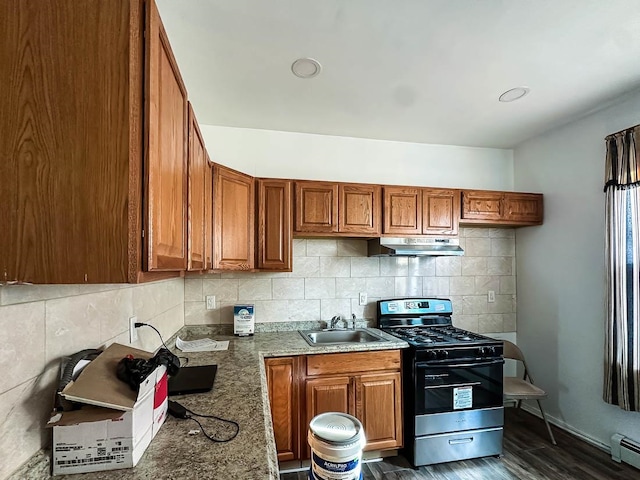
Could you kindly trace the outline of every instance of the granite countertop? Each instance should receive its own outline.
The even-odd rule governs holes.
[[[189,435],[189,431],[200,428],[194,421],[177,419],[169,416],[136,467],[87,474],[65,475],[55,478],[108,480],[171,479],[176,480],[196,478],[258,480],[277,480],[279,476],[276,450],[270,415],[264,363],[266,357],[407,348],[407,343],[376,329],[371,329],[389,341],[383,343],[310,346],[297,331],[259,332],[249,337],[236,337],[229,333],[221,333],[213,327],[194,327],[186,326],[175,335],[188,340],[206,337],[230,341],[228,350],[219,352],[183,353],[174,349],[180,356],[189,357],[188,365],[218,364],[218,368],[214,388],[212,392],[170,397],[196,413],[216,416],[236,421],[241,427],[237,437],[227,443],[214,443],[201,434]],[[50,477],[50,451],[41,451],[17,472],[10,479],[37,479]],[[208,433],[215,437],[226,437],[233,431],[215,420],[200,419]]]

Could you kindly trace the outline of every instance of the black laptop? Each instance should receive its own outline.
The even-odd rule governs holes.
[[[176,375],[169,377],[168,382],[168,395],[182,395],[192,393],[198,393],[212,391],[217,370],[217,365],[204,365],[202,366],[189,366],[181,367]]]

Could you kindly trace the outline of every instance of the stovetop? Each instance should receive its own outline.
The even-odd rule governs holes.
[[[388,333],[404,340],[414,347],[424,349],[432,347],[459,346],[492,346],[502,343],[494,339],[452,326],[452,304],[449,299],[427,298],[412,298],[400,298],[378,301],[377,307],[378,321],[379,328]]]
[[[455,327],[452,325],[438,325],[436,326],[413,326],[390,328],[382,328],[385,332],[398,337],[416,347],[430,347],[435,346],[440,347],[454,345],[470,345],[468,346],[487,345],[496,341],[490,338]]]

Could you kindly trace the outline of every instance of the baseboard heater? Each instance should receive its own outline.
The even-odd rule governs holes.
[[[623,462],[633,466],[636,468],[640,469],[640,443],[622,435],[617,433],[612,435],[611,440],[611,455],[613,460],[617,462]]]

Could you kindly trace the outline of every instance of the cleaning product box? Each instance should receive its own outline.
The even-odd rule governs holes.
[[[119,361],[128,354],[138,358],[150,359],[154,354],[118,344],[113,344],[85,367],[76,380],[65,387],[61,394],[67,399],[81,405],[81,409],[53,413],[48,425],[53,428],[52,467],[53,475],[83,473],[134,467],[138,462],[166,419],[168,400],[167,374],[165,366],[159,365],[144,381],[136,393],[127,384],[116,377],[116,368]]]
[[[240,336],[254,335],[255,318],[254,317],[254,305],[244,304],[246,305],[234,305],[234,334]]]

